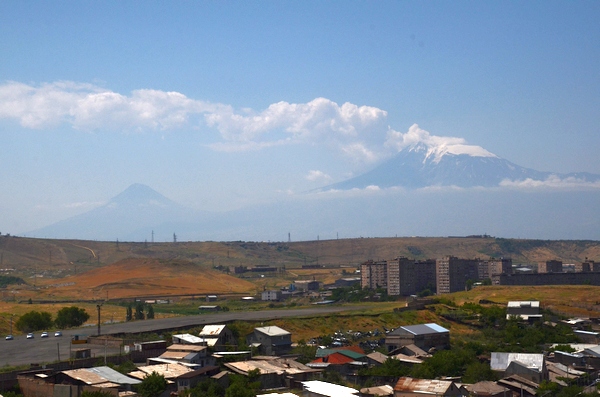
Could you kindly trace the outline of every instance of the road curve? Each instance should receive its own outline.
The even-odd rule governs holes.
[[[109,324],[101,324],[101,335],[108,335],[130,334],[167,331],[191,328],[209,324],[219,324],[234,321],[265,321],[289,317],[307,317],[324,316],[334,313],[357,311],[365,309],[365,306],[318,306],[301,309],[286,309],[239,312],[237,311],[177,317]],[[37,332],[34,339],[26,339],[25,335],[16,335],[13,341],[0,340],[0,366],[14,366],[35,363],[46,363],[69,359],[69,348],[91,347],[93,356],[102,357],[106,349],[102,346],[90,345],[76,345],[70,346],[71,337],[78,334],[97,335],[97,326],[65,330],[62,337],[54,337],[53,331],[48,338],[40,338],[41,332]],[[117,354],[118,350],[107,348],[107,354]]]

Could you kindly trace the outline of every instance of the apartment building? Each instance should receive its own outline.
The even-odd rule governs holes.
[[[436,260],[436,278],[437,294],[451,293],[465,290],[466,286],[468,280],[476,281],[479,280],[479,259],[463,259],[451,256],[447,256],[440,259]]]
[[[556,260],[549,260],[547,261],[538,263],[538,273],[562,273],[563,271],[562,265],[563,267],[562,261]]]
[[[363,289],[366,288],[374,289],[379,288],[387,288],[387,281],[388,277],[387,270],[387,261],[376,261],[370,260],[365,262],[360,265],[361,273],[361,286]]]
[[[488,260],[483,260],[479,262],[478,268],[479,274],[479,280],[492,279],[494,275],[503,274],[512,274],[512,258],[492,258]]]

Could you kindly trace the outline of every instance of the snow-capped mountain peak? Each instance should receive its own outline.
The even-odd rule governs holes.
[[[454,155],[467,155],[473,157],[488,157],[499,158],[496,155],[479,146],[463,144],[454,144],[448,145],[444,144],[437,146],[429,147],[423,163],[426,163],[429,159],[437,165],[446,154]]]

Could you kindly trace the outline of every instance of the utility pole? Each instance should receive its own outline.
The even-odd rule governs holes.
[[[102,302],[101,304],[97,304],[98,321],[97,324],[97,333],[99,337],[101,334],[101,307],[103,304]]]

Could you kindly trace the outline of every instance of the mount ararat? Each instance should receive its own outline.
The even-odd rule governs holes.
[[[432,236],[487,234],[503,237],[550,239],[600,239],[600,175],[585,173],[559,174],[528,169],[501,158],[478,146],[466,145],[463,141],[438,143],[419,140],[398,145],[398,153],[372,170],[353,178],[306,193],[270,203],[224,212],[206,212],[181,206],[145,185],[134,184],[105,204],[90,211],[25,234],[31,237],[134,241],[211,240],[223,241],[244,240],[267,241],[332,239],[341,237]]]

